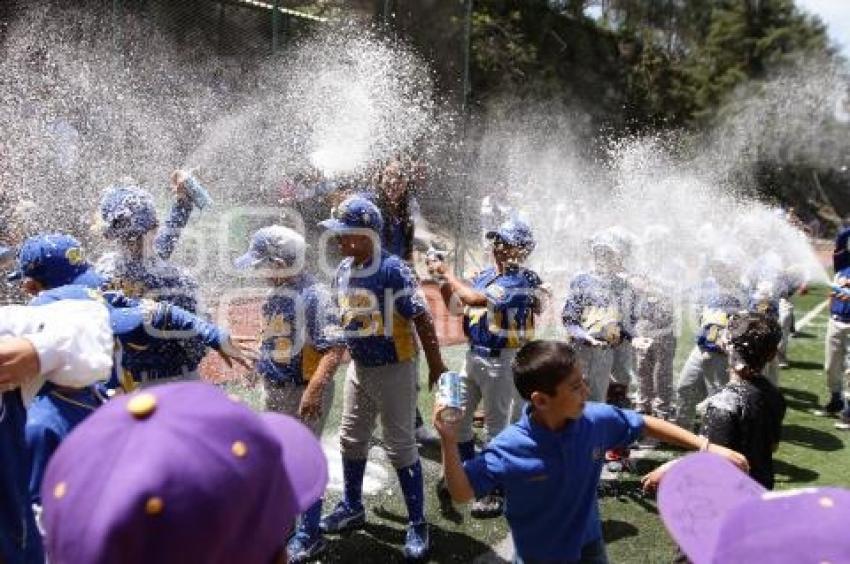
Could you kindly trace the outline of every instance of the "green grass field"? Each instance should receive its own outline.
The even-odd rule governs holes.
[[[791,367],[781,373],[780,384],[789,408],[785,419],[782,444],[776,455],[777,489],[830,484],[850,487],[850,475],[846,470],[847,455],[840,452],[850,443],[850,433],[834,429],[834,419],[819,417],[812,413],[825,399],[825,380],[822,364],[827,315],[823,310],[790,344]],[[624,475],[610,483],[599,503],[610,560],[618,563],[668,562],[672,558],[674,547],[658,517],[654,499],[643,497],[639,491],[639,476],[677,453],[657,448],[638,461],[636,474]],[[466,508],[440,502],[434,490],[439,476],[439,453],[437,449],[421,449],[426,478],[426,514],[432,525],[432,562],[501,562],[512,556],[505,519],[481,520],[471,519]],[[382,482],[376,492],[366,497],[368,523],[365,530],[338,537],[330,536],[330,551],[322,562],[401,562],[406,513],[394,473],[377,446],[372,452],[376,463],[385,470]],[[338,374],[334,406],[326,430],[326,444],[334,446],[342,397],[342,374]],[[810,310],[825,299],[825,290],[815,288],[808,295],[795,298],[797,323]],[[462,368],[464,347],[446,347],[443,351],[447,366],[458,369]],[[692,339],[684,334],[677,353],[676,368],[680,367],[690,350]],[[261,394],[253,390],[236,390],[257,406],[261,401]],[[431,396],[422,392],[419,402],[423,413],[431,413]],[[339,499],[340,493],[331,488],[325,501],[328,507]],[[339,457],[338,452],[329,452],[329,457]],[[421,368],[424,383],[425,369],[423,361]]]

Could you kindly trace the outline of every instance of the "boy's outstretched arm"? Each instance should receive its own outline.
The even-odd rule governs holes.
[[[465,472],[460,458],[460,454],[457,442],[456,427],[441,420],[438,413],[443,406],[435,405],[433,424],[440,436],[441,442],[442,461],[444,477],[452,500],[458,503],[467,503],[475,497],[474,491]]]
[[[709,438],[696,435],[672,423],[650,416],[644,416],[644,434],[668,443],[696,450],[711,452],[727,459],[744,472],[749,472],[749,465],[745,457],[739,453],[720,445],[711,443]],[[642,483],[644,490],[649,491],[655,490],[669,467],[676,463],[677,458],[660,466],[642,478]]]
[[[722,446],[710,442],[708,438],[696,435],[674,424],[652,416],[644,416],[644,435],[651,437],[667,443],[690,449],[708,451],[726,458],[744,472],[749,472],[749,465],[746,459],[742,454]]]

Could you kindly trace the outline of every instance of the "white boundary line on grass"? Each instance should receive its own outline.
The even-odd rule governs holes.
[[[825,300],[813,308],[813,309],[806,313],[804,317],[796,325],[796,329],[799,330],[805,327],[810,324],[812,320],[820,314],[824,308],[828,306],[830,300]]]

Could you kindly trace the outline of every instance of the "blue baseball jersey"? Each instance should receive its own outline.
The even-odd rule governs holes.
[[[48,462],[59,445],[72,430],[97,408],[105,402],[106,398],[99,394],[95,386],[75,390],[59,388],[48,381],[42,388],[28,407],[25,433],[31,466],[29,482],[30,499],[32,503],[41,503],[41,486]]]
[[[838,272],[847,268],[850,267],[850,226],[844,226],[838,233],[835,242],[835,246],[833,256],[833,263],[834,271]]]
[[[636,313],[638,319],[635,329],[637,334],[644,337],[656,337],[673,334],[677,319],[677,304],[679,297],[674,286],[656,277],[644,276],[642,280],[642,288],[636,291],[637,302]]]
[[[145,259],[131,259],[117,256],[111,261],[98,265],[101,269],[99,273],[105,280],[104,289],[118,291],[131,298],[146,298],[175,305],[194,314],[198,312],[198,283],[174,265],[166,261],[172,254],[183,228],[187,224],[192,208],[191,202],[179,200],[172,205],[169,217],[155,239],[156,257]],[[170,339],[167,344],[163,344],[163,352],[176,364],[170,372],[180,374],[186,371],[195,371],[206,353],[205,345],[197,338]]]
[[[256,366],[257,372],[270,380],[279,381],[292,381],[299,384],[306,383],[314,374],[323,353],[334,346],[343,345],[338,322],[328,289],[309,275],[305,274],[300,276],[290,284],[275,289],[262,307],[263,323],[260,356]]]
[[[428,310],[411,267],[397,256],[383,252],[364,265],[355,265],[352,258],[346,258],[340,264],[334,281],[334,297],[337,303],[344,338],[354,361],[364,366],[381,366],[410,360],[414,358],[418,349],[412,319]]]
[[[701,350],[711,352],[720,352],[722,348],[717,344],[722,332],[727,327],[730,315],[743,309],[746,304],[744,300],[746,293],[741,287],[725,288],[718,284],[714,278],[705,279],[699,288],[696,303],[698,314],[698,326],[696,336],[696,342]]]
[[[496,350],[507,348],[518,348],[534,338],[535,312],[539,305],[534,291],[543,284],[538,275],[531,270],[520,267],[510,267],[501,275],[495,267],[489,267],[474,277],[471,282],[473,287],[486,296],[487,306],[466,308],[463,323],[464,331],[471,345]]]
[[[850,321],[850,286],[844,286],[845,280],[850,281],[850,265],[836,273],[831,289],[830,296],[830,316],[846,323]]]
[[[44,560],[40,535],[36,526],[29,497],[28,487],[29,467],[25,435],[26,412],[20,392],[18,389],[3,393],[0,397],[0,478],[0,555],[0,561],[9,564],[41,564]]]
[[[119,261],[106,286],[107,290],[116,290],[131,298],[144,298],[174,305],[193,313],[197,312],[197,285],[190,277],[183,275],[175,266],[159,261]],[[172,340],[163,345],[163,352],[175,363],[174,372],[179,374],[182,370],[195,371],[205,354],[205,348],[199,339],[195,338]]]
[[[121,386],[128,391],[135,387],[134,382],[183,376],[181,369],[186,361],[182,348],[173,346],[175,341],[182,342],[189,335],[200,343],[206,353],[206,347],[219,349],[229,336],[226,332],[183,309],[166,303],[147,301],[141,302],[113,292],[102,293],[87,287],[70,285],[42,292],[30,303],[36,306],[67,299],[104,301],[108,308],[112,327],[121,351],[109,388]]]
[[[617,343],[624,339],[629,339],[634,336],[634,328],[637,321],[636,295],[633,286],[621,275],[602,275],[595,273],[581,273],[571,281],[566,302],[562,314],[562,321],[571,337],[580,340],[590,337],[611,343]]]

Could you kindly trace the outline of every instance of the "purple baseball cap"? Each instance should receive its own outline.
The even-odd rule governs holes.
[[[88,564],[93,563],[247,563],[268,564],[282,548],[296,517],[322,496],[327,482],[327,463],[318,441],[307,428],[291,417],[270,413],[258,414],[212,385],[196,381],[159,385],[109,402],[84,421],[68,436],[51,459],[42,486],[46,546],[51,562]]]
[[[658,504],[662,518],[670,534],[694,564],[713,564],[733,562],[769,562],[773,564],[795,564],[801,562],[847,562],[850,555],[850,534],[846,531],[850,517],[850,490],[838,488],[812,488],[770,492],[721,457],[706,452],[686,456],[671,467],[660,481]]]

